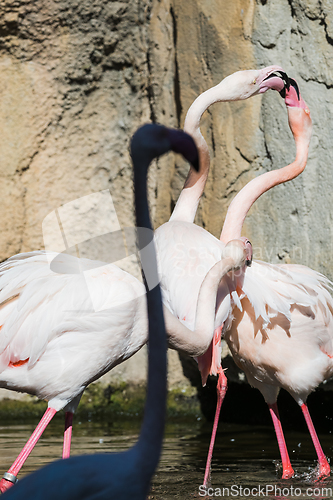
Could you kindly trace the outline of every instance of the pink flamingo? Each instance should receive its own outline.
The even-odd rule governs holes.
[[[73,414],[87,385],[138,351],[147,341],[148,329],[144,285],[131,275],[121,270],[117,266],[55,253],[51,255],[44,252],[32,252],[14,256],[0,265],[0,386],[11,390],[33,394],[48,401],[48,408],[29,440],[0,483],[0,488],[3,492],[16,482],[16,476],[55,413],[64,408],[66,412],[63,458],[69,458],[70,452]],[[180,343],[191,335],[203,339],[210,337],[214,327],[215,309],[214,301],[222,275],[216,275],[216,268],[206,278],[200,291],[196,317],[196,325],[194,334],[165,308],[165,317],[168,334]],[[169,135],[175,149],[179,141],[178,150],[196,165],[195,147],[192,139],[185,134],[175,133],[174,139],[169,130]],[[58,274],[52,271],[49,264],[53,257],[57,257],[58,265],[63,264],[69,274]],[[91,289],[87,290],[82,274],[76,274],[78,269],[91,272]],[[188,145],[182,147],[186,136]],[[95,312],[92,304],[99,306]]]
[[[185,120],[184,130],[192,135],[198,148],[201,168],[198,174],[191,169],[169,221],[156,230],[155,236],[164,302],[173,314],[192,330],[195,318],[195,307],[202,279],[213,265],[220,259],[225,245],[208,232],[193,223],[196,211],[206,183],[210,162],[208,146],[200,131],[200,119],[205,110],[215,102],[242,100],[274,88],[283,94],[288,77],[279,66],[270,66],[260,70],[239,71],[227,77],[214,87],[201,94],[190,107]],[[220,410],[227,387],[227,380],[221,366],[221,325],[229,318],[233,305],[239,305],[237,294],[225,283],[220,285],[217,303],[218,309],[214,328],[209,337],[200,341],[192,336],[188,337],[187,344],[182,350],[192,356],[196,357],[204,386],[209,374],[218,375],[217,395],[218,399],[211,440],[207,460],[204,483],[207,484]],[[170,339],[169,345],[176,349],[180,349],[176,339]],[[248,263],[250,263],[252,252],[250,245],[246,243],[248,251]]]
[[[324,477],[330,475],[330,467],[322,449],[306,404],[307,396],[323,381],[332,376],[333,372],[333,301],[329,292],[333,285],[322,275],[304,266],[296,265],[272,265],[261,262],[254,262],[252,267],[235,283],[241,302],[242,310],[235,310],[235,320],[224,332],[224,337],[227,342],[236,364],[245,372],[249,383],[260,390],[268,405],[273,422],[281,455],[283,468],[283,478],[291,478],[294,472],[291,465],[278,412],[277,397],[281,387],[288,391],[301,407],[318,457],[319,466],[318,477]],[[302,172],[306,165],[312,126],[309,110],[300,95],[295,80],[290,80],[291,86],[286,96],[289,122],[296,144],[296,159],[292,164],[279,170],[266,173],[254,179],[241,190],[230,205],[221,235],[221,241],[225,243],[231,239],[240,237],[242,225],[249,208],[261,194],[276,185],[294,178]]]
[[[135,446],[123,453],[111,454],[98,454],[72,457],[67,460],[54,462],[26,477],[14,487],[5,493],[8,499],[42,500],[47,496],[48,500],[62,499],[69,500],[109,499],[126,500],[130,499],[145,500],[149,491],[150,482],[158,463],[162,445],[164,427],[166,400],[166,336],[162,308],[162,301],[159,285],[150,290],[147,286],[147,299],[149,326],[148,390],[144,418],[139,439]],[[189,146],[184,132],[171,130],[157,125],[146,125],[137,131],[132,140],[131,149],[134,167],[135,201],[137,226],[151,229],[147,197],[146,180],[148,167],[153,158],[172,149],[185,155]],[[237,241],[228,244],[225,258],[214,266],[215,274],[210,276],[214,281],[233,269],[244,265],[247,251],[243,242]],[[153,245],[149,253],[149,274],[157,275],[157,263]],[[146,246],[145,233],[138,231],[138,239],[142,249]],[[146,257],[143,251],[141,255],[142,261]],[[213,302],[210,295],[209,300]]]

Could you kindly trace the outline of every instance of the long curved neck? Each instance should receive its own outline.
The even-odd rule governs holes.
[[[185,119],[184,127],[184,131],[188,133],[193,137],[199,152],[200,172],[198,173],[191,168],[172,214],[169,220],[172,221],[178,220],[193,223],[198,206],[205,187],[209,171],[210,163],[210,159],[209,150],[206,142],[200,131],[200,121],[203,114],[214,102],[233,100],[234,96],[229,86],[224,79],[221,83],[198,96],[189,109]]]
[[[261,175],[249,182],[236,196],[230,204],[221,234],[220,239],[224,244],[229,241],[240,237],[243,224],[246,216],[253,203],[265,192],[277,185],[293,179],[299,175],[304,169],[307,163],[309,143],[300,136],[295,138],[296,148],[296,158],[294,162],[280,169],[274,170]]]
[[[143,422],[139,439],[135,447],[141,464],[144,464],[143,469],[145,475],[150,478],[157,465],[161,451],[164,429],[166,406],[167,376],[167,362],[166,357],[167,345],[160,288],[157,286],[151,290],[147,290],[147,302],[149,325],[148,370],[148,381],[146,402]],[[143,171],[147,172],[149,162],[144,168],[134,168],[135,203],[136,211],[136,223],[138,228],[143,227],[152,229],[149,213],[147,194],[146,179],[142,175]],[[147,242],[147,231],[139,231],[138,236],[139,249],[144,249],[149,242],[149,252],[145,251],[143,258],[149,259],[149,276],[157,276],[157,267],[155,247],[153,241]]]
[[[190,330],[184,325],[165,307],[164,314],[170,347],[186,353],[191,356],[196,357],[204,354],[207,350],[212,340],[214,332],[216,297],[219,285],[224,276],[229,272],[237,265],[232,257],[228,257],[216,263],[207,274],[201,285],[197,302],[195,325],[194,331]]]

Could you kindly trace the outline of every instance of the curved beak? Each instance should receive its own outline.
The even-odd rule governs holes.
[[[287,90],[286,88],[285,97],[285,103],[287,107],[295,107],[304,109],[307,114],[311,114],[310,113],[309,109],[302,97],[297,83],[294,79],[290,78],[289,77],[290,86]]]
[[[245,246],[246,244],[246,251],[247,249],[246,256],[246,260],[245,264],[247,267],[251,267],[253,259],[253,254],[251,241],[247,240]]]
[[[295,89],[298,99],[299,100],[301,99],[300,94],[299,88],[297,82],[293,79],[290,78],[289,81],[291,86]],[[289,88],[288,89],[289,91]]]
[[[245,247],[246,253],[246,259],[245,264],[247,267],[251,267],[253,259],[253,250],[251,242],[245,237],[241,237],[240,240],[243,241]]]
[[[289,90],[291,82],[287,74],[281,70],[277,70],[279,71],[274,71],[269,75],[265,78],[260,86],[259,94],[265,92],[269,89],[277,90],[280,94],[283,99],[286,95],[286,89]]]

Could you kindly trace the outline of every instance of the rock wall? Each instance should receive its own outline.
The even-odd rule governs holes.
[[[327,2],[316,2],[262,0],[255,2],[233,2],[225,6],[218,2],[173,2],[180,34],[176,46],[180,79],[181,125],[190,104],[199,93],[213,85],[229,74],[239,69],[263,67],[272,64],[279,64],[298,82],[303,96],[310,108],[313,121],[313,133],[308,164],[304,173],[298,178],[288,184],[277,187],[257,201],[246,220],[243,233],[254,243],[255,257],[272,262],[293,262],[302,263],[333,277],[332,244],[333,240],[332,215],[332,180],[330,160],[332,121],[332,71],[333,65],[332,10]],[[284,103],[275,92],[269,92],[263,96],[236,103],[218,103],[211,107],[204,117],[202,130],[209,143],[212,159],[211,173],[196,221],[218,236],[231,199],[250,179],[266,171],[286,165],[293,160],[295,151],[293,140],[288,127]],[[178,172],[173,180],[173,199],[176,200],[184,175]]]
[[[232,2],[217,0],[151,0],[141,1],[79,0],[4,0],[0,6],[0,174],[1,218],[0,260],[16,253],[43,248],[42,222],[47,215],[65,203],[101,190],[110,190],[120,224],[124,227],[133,224],[131,169],[128,147],[130,136],[140,124],[152,120],[172,126],[182,126],[187,109],[196,96],[234,71],[279,64],[298,81],[303,96],[310,108],[314,127],[308,166],[299,178],[264,195],[251,210],[243,231],[253,242],[256,257],[273,262],[293,262],[306,264],[333,278],[332,180],[330,158],[332,147],[333,17],[330,1],[274,0],[236,0]],[[205,114],[202,121],[202,130],[211,150],[211,171],[196,221],[218,237],[230,200],[249,180],[266,171],[286,165],[293,159],[295,150],[288,124],[284,103],[277,93],[271,92],[243,102],[215,104]],[[188,165],[170,155],[157,162],[151,170],[149,182],[151,206],[156,227],[168,219],[187,174]],[[115,376],[137,380],[145,377],[144,351],[131,359],[128,371],[123,365],[115,370]],[[176,353],[171,354],[176,383],[185,383]]]
[[[247,223],[253,227],[253,238],[259,241],[262,247],[266,246],[272,257],[264,255],[266,260],[303,263],[333,278],[333,262],[332,247],[333,241],[332,170],[330,158],[332,149],[333,97],[332,89],[333,73],[333,33],[332,29],[333,13],[330,2],[285,0],[281,3],[276,1],[259,2],[256,9],[253,26],[253,40],[256,59],[261,65],[277,58],[289,74],[299,82],[302,94],[310,109],[313,122],[313,133],[308,164],[301,176],[288,184],[275,189],[256,205]],[[275,96],[267,95],[263,111],[263,122],[266,155],[271,159],[271,167],[277,167],[291,161],[294,150],[292,142],[287,134],[280,103],[273,99]],[[265,225],[260,224],[261,214],[266,214]]]
[[[81,2],[11,1],[2,4],[2,27],[0,87],[1,91],[1,127],[6,137],[1,146],[1,172],[9,186],[14,185],[11,194],[7,188],[2,196],[13,209],[5,211],[2,220],[1,260],[20,251],[42,248],[42,222],[46,215],[64,203],[96,191],[110,188],[122,225],[133,221],[132,205],[131,170],[127,141],[140,122],[150,120],[151,108],[147,90],[149,86],[149,73],[147,61],[147,18],[150,8],[141,11],[138,2]]]

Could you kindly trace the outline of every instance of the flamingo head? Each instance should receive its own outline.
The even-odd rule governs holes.
[[[189,161],[195,170],[199,171],[199,161],[197,149],[194,141],[190,135],[181,130],[173,129],[157,124],[146,124],[139,128],[132,137],[131,146],[131,155],[133,159],[144,160],[144,163],[150,162],[155,158],[164,154],[171,150],[182,155],[187,161]]]
[[[251,266],[252,260],[252,246],[248,239],[244,237],[240,237],[242,238],[232,240],[228,242],[224,248],[223,253],[223,257],[226,258],[230,257],[233,258],[234,262],[235,269],[243,268],[245,266]]]
[[[263,93],[270,89],[277,90],[280,92],[287,86],[289,86],[288,77],[281,67],[273,65],[259,70],[249,70],[239,71],[230,75],[223,80],[215,87],[223,89],[224,101],[226,95],[228,96],[227,100],[242,100],[258,94]],[[225,91],[226,87],[229,91]]]
[[[305,102],[301,96],[297,82],[293,79],[289,79],[290,83],[289,89],[286,89],[285,104],[287,105],[289,125],[295,139],[302,139],[308,147],[312,132],[312,122],[309,109]]]
[[[288,75],[284,72],[282,68],[278,66],[270,66],[260,71],[261,72],[259,84],[260,85],[259,94],[265,93],[269,89],[275,90],[279,92],[284,99],[285,95],[285,91],[290,88],[290,84]]]

